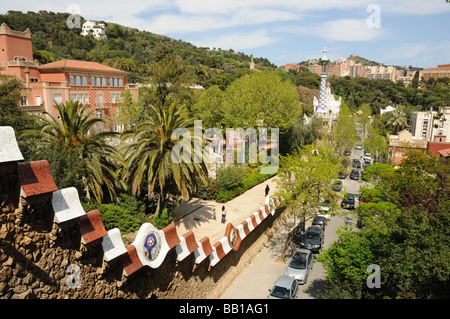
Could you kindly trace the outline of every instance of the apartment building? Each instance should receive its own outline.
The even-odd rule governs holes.
[[[94,62],[71,60],[67,59],[43,65],[33,60],[31,34],[28,29],[24,32],[12,30],[5,24],[1,24],[0,29],[0,67],[4,68],[0,73],[16,77],[23,82],[24,88],[21,93],[20,105],[23,111],[33,114],[42,114],[44,111],[55,117],[59,117],[55,103],[64,103],[70,100],[77,101],[83,104],[87,104],[87,109],[93,111],[96,116],[107,119],[109,129],[120,131],[122,127],[115,124],[115,117],[120,100],[121,93],[127,88],[136,99],[138,92],[137,84],[127,84],[127,72],[110,67]]]
[[[411,113],[410,122],[410,131],[415,138],[424,138],[428,141],[433,142],[446,142],[450,135],[450,107],[446,107],[441,109],[440,107],[438,111],[429,110],[431,111],[416,111]]]

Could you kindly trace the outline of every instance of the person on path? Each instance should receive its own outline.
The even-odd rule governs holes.
[[[213,208],[213,212],[212,216],[213,214],[213,219],[216,220],[216,210],[217,209]]]
[[[266,185],[265,192],[265,197],[267,197],[269,193],[270,189],[268,185]]]
[[[227,213],[225,209],[225,206],[222,206],[222,218],[221,223],[225,223],[226,215]]]

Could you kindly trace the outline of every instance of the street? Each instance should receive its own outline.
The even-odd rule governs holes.
[[[287,235],[295,226],[299,222],[298,217],[291,216],[277,234],[271,238],[267,244],[260,252],[242,272],[231,284],[227,290],[221,295],[220,299],[267,299],[270,290],[279,276],[283,275],[290,258],[288,255],[284,260],[279,259],[285,243]],[[311,271],[307,281],[304,285],[299,286],[298,299],[314,299],[319,298],[325,283],[325,270],[320,262],[315,260]],[[325,231],[325,235],[324,248],[328,248],[337,238],[336,230],[343,225],[354,225],[356,228],[356,221],[352,215],[352,211],[339,208],[338,212],[344,212],[337,216],[333,216],[329,221]],[[360,182],[355,180],[351,180],[348,175],[343,181],[343,186],[341,193],[350,192],[348,193],[359,194]],[[363,151],[353,149],[351,159],[360,157]],[[286,253],[291,254],[292,250]],[[340,199],[338,203],[340,206]]]

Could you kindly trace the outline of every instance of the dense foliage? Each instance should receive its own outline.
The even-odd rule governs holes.
[[[411,151],[397,170],[385,169],[381,166],[377,169],[382,178],[376,179],[372,189],[364,189],[363,204],[357,207],[357,218],[363,218],[365,225],[359,232],[349,228],[340,229],[338,240],[318,258],[324,263],[327,270],[326,292],[324,297],[337,298],[449,298],[450,272],[450,182],[449,177],[450,165],[447,161],[421,151]],[[369,278],[368,266],[373,264],[379,265],[381,277],[379,288],[370,288],[365,281]]]

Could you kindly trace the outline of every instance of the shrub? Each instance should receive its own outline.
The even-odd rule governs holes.
[[[217,176],[220,183],[220,187],[219,187],[221,191],[228,190],[232,189],[240,185],[241,181],[243,180],[244,172],[242,168],[233,166],[227,166],[229,167],[219,169],[217,172]]]
[[[154,217],[149,221],[159,229],[161,229],[168,225],[172,222],[173,218],[172,214],[171,214],[167,208],[164,208],[161,213],[157,216]]]
[[[84,210],[89,211],[97,208],[100,211],[103,223],[106,229],[118,228],[122,234],[126,234],[134,232],[139,229],[145,216],[147,206],[143,201],[131,195],[122,193],[118,195],[119,200],[117,204],[113,203],[101,204],[95,203],[83,204]]]
[[[224,190],[219,191],[216,197],[216,202],[222,203],[226,202],[242,194],[246,191],[257,185],[274,176],[274,174],[261,174],[257,171],[254,175],[243,179],[239,186],[232,189]]]

